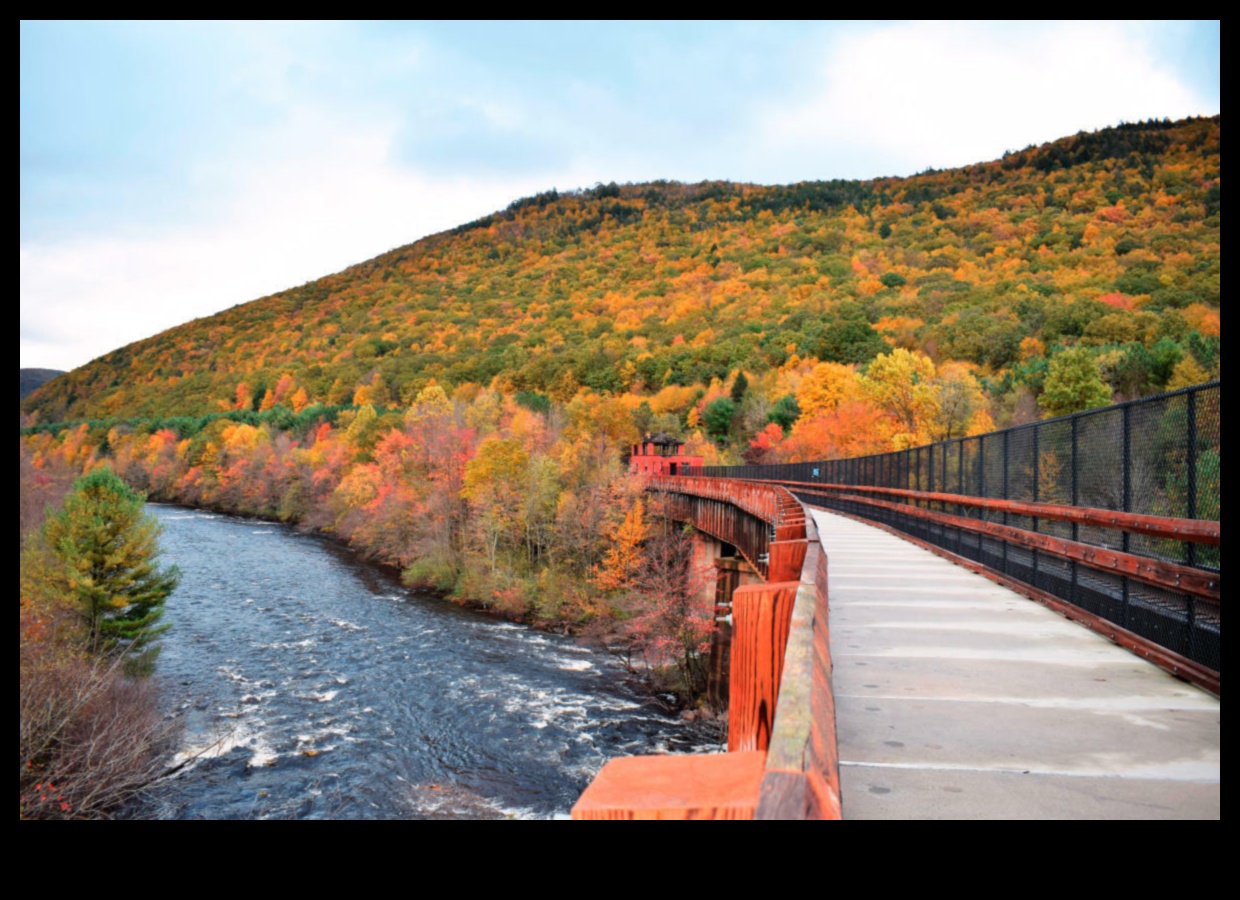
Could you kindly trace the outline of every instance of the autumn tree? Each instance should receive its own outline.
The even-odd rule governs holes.
[[[746,463],[757,465],[779,461],[779,448],[785,436],[783,429],[776,423],[772,422],[756,434],[742,454]]]
[[[693,531],[687,527],[664,519],[652,531],[644,545],[642,562],[635,576],[635,590],[630,597],[630,617],[626,625],[628,636],[654,669],[672,667],[679,677],[674,687],[693,702],[704,686],[710,638],[715,626],[713,599],[704,587],[714,572],[698,571],[693,565]]]
[[[379,435],[378,422],[378,415],[373,405],[367,404],[359,408],[345,431],[345,439],[354,449],[359,459],[364,459],[372,447]]]
[[[1106,405],[1111,402],[1111,392],[1101,377],[1098,366],[1092,354],[1084,348],[1073,348],[1059,353],[1051,359],[1043,391],[1038,401],[1049,416],[1059,416],[1082,411]]]
[[[630,412],[620,399],[605,395],[582,391],[566,408],[569,421],[564,433],[565,440],[561,455],[562,468],[568,480],[580,484],[588,481],[603,484],[618,467],[619,458],[624,449],[641,439]]]
[[[418,496],[420,505],[417,515],[420,533],[415,546],[420,566],[429,566],[434,575],[431,579],[442,587],[455,580],[461,568],[468,520],[469,501],[461,495],[466,468],[474,453],[476,430],[459,422],[458,412],[450,405],[433,404],[433,415],[427,408],[415,403],[419,414],[406,417],[405,427],[415,460],[406,470],[406,480]]]
[[[1191,356],[1186,356],[1175,366],[1167,385],[1168,391],[1203,383],[1210,380],[1210,374]]]
[[[77,480],[60,511],[45,522],[44,537],[60,568],[54,575],[67,594],[76,598],[86,629],[88,647],[95,652],[124,658],[132,672],[150,672],[159,649],[153,640],[168,627],[159,625],[167,596],[175,589],[180,576],[176,567],[157,569],[159,524],[145,512],[143,498],[121,481],[109,467],[101,467]]]
[[[966,363],[945,363],[939,369],[935,383],[938,411],[932,434],[933,440],[948,440],[992,430],[994,425],[987,408],[988,404],[982,388]]]
[[[646,400],[642,400],[636,408],[631,413],[634,424],[640,437],[652,433],[652,425],[654,418],[654,414],[650,403]]]
[[[442,387],[437,384],[432,384],[420,390],[406,414],[405,419],[406,423],[415,424],[430,419],[434,419],[449,415],[453,412],[453,405],[447,396]]]
[[[19,507],[20,517],[19,526],[20,542],[23,547],[29,535],[36,534],[43,523],[48,509],[57,507],[71,488],[74,474],[59,458],[40,467],[36,466],[26,444],[21,444],[19,452]]]
[[[460,494],[473,505],[478,532],[492,574],[496,572],[499,550],[507,544],[513,543],[520,530],[520,515],[522,494],[527,478],[530,459],[527,451],[516,440],[491,438],[482,442],[474,458],[466,465],[463,485]]]
[[[857,398],[860,392],[860,386],[853,367],[835,362],[825,362],[815,366],[802,380],[796,391],[795,400],[801,415],[812,415],[820,411],[833,412],[841,404]]]
[[[778,459],[787,462],[799,462],[869,455],[892,449],[887,435],[890,431],[890,417],[881,409],[864,397],[841,404],[830,411],[823,410],[812,416],[804,416],[798,420],[785,440],[777,446]]]
[[[642,543],[646,539],[648,528],[644,520],[644,505],[642,499],[637,498],[612,536],[612,542],[595,577],[595,582],[605,590],[615,590],[631,587],[642,564]]]
[[[302,411],[309,403],[309,397],[304,387],[298,387],[290,399],[290,403],[294,411],[298,413]]]
[[[901,449],[929,442],[931,426],[939,411],[939,396],[935,386],[936,369],[933,362],[923,354],[896,347],[891,353],[874,358],[862,380],[862,389],[867,398],[890,417],[891,449]]]

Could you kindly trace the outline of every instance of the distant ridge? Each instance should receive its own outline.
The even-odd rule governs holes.
[[[39,368],[20,368],[20,393],[19,400],[23,399],[40,386],[58,376],[64,374],[63,370]]]

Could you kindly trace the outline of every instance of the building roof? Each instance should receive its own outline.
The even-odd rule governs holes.
[[[685,442],[675,438],[664,432],[659,432],[652,436],[648,435],[645,439],[645,443],[652,443],[659,446],[682,446]]]

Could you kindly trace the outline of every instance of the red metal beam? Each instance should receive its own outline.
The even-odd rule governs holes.
[[[769,570],[768,562],[758,558],[739,536],[731,521],[725,516],[710,514],[709,507],[705,515],[701,509],[660,510],[660,514],[679,521],[688,521],[697,530],[735,547],[741,555],[765,581]],[[674,495],[678,492],[659,491],[665,495]],[[679,494],[680,498],[696,496],[689,494]],[[655,490],[650,485],[647,490]]]
[[[831,495],[834,500],[853,502],[891,510],[901,514],[932,521],[969,532],[991,536],[1063,559],[1073,561],[1101,571],[1124,575],[1157,587],[1189,594],[1219,603],[1221,595],[1221,575],[1217,573],[1154,559],[994,523],[957,516],[853,494]]]
[[[1065,521],[1170,539],[1219,546],[1221,541],[1221,522],[1139,514],[1098,508],[1070,506],[1038,502],[1014,501],[945,493],[891,488],[766,479],[753,479],[757,483],[775,484],[803,489],[814,489],[879,494],[909,499],[953,504],[994,510],[1019,515]]]
[[[788,534],[787,539],[804,538],[804,512],[799,503],[786,488],[746,480],[689,476],[651,476],[646,479],[646,490],[665,491],[716,500],[734,505],[776,528],[788,528],[794,532],[798,523],[802,528],[799,533]]]

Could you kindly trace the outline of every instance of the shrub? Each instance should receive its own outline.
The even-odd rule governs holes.
[[[90,657],[58,637],[57,621],[22,609],[20,622],[19,705],[19,817],[24,818],[107,818],[141,795],[146,786],[165,770],[164,761],[179,732],[179,724],[164,719],[158,711],[156,686],[148,680],[127,677],[122,660]]]

